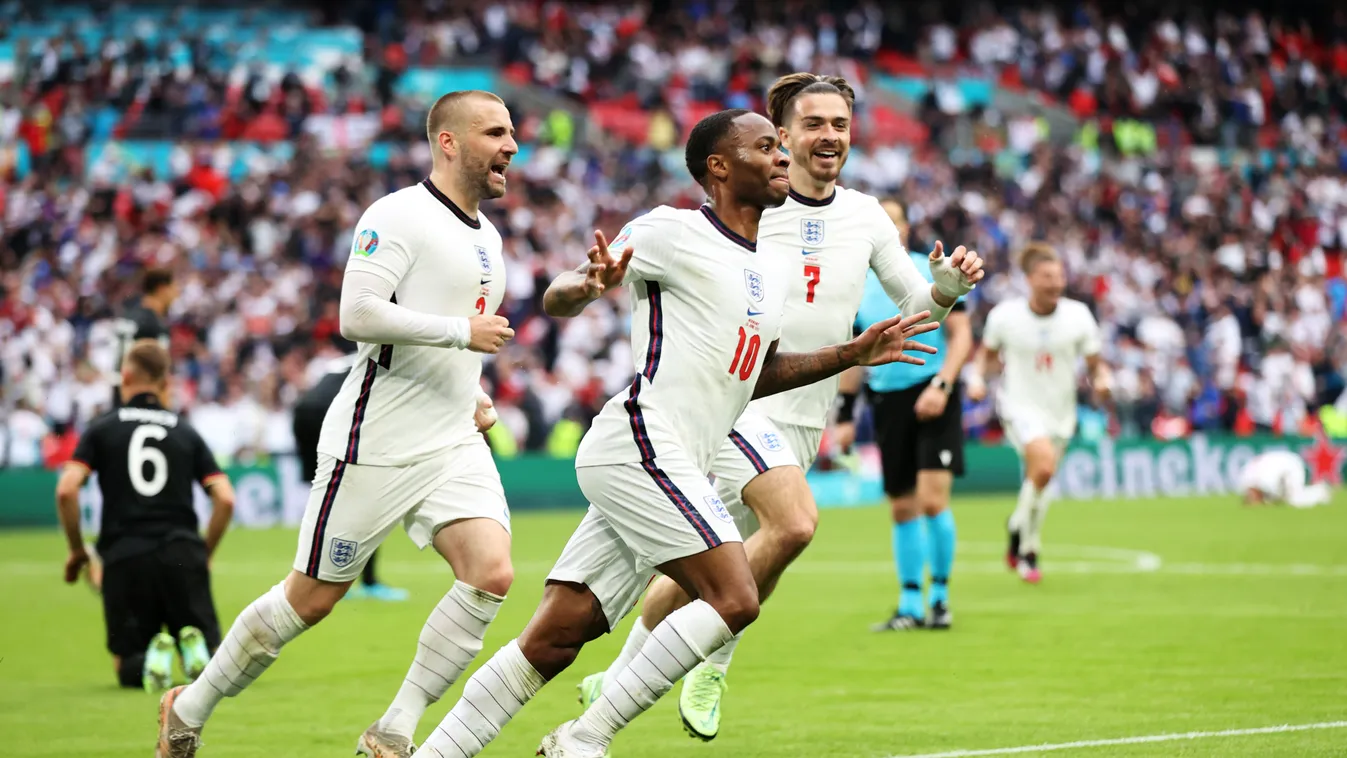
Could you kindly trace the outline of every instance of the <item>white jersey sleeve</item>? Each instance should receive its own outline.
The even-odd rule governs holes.
[[[618,257],[628,249],[632,249],[632,256],[624,275],[623,284],[629,284],[634,281],[663,281],[673,260],[683,225],[658,212],[652,212],[636,218],[629,222],[609,245],[610,256]]]
[[[929,309],[931,315],[928,321],[942,321],[948,314],[951,308],[938,305],[931,295],[932,285],[920,273],[902,242],[896,227],[879,205],[873,207],[878,216],[870,222],[877,233],[870,260],[870,267],[888,295],[898,306],[899,312],[906,316]]]

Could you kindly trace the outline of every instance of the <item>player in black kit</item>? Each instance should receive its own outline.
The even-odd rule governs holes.
[[[142,278],[142,294],[139,300],[127,301],[115,323],[117,339],[117,371],[122,369],[121,361],[134,342],[147,339],[159,342],[166,350],[169,346],[170,333],[165,319],[169,308],[177,297],[178,291],[171,272],[165,269],[152,268],[145,271]],[[121,397],[114,386],[112,404],[114,408],[120,405]]]
[[[200,435],[176,413],[166,409],[169,366],[168,351],[155,340],[136,341],[123,357],[120,389],[123,405],[95,419],[80,439],[73,459],[65,466],[57,486],[58,514],[71,551],[65,565],[65,581],[74,584],[89,557],[80,534],[79,491],[92,472],[97,473],[103,506],[97,549],[104,563],[103,599],[108,645],[121,685],[156,691],[170,686],[176,648],[181,650],[184,671],[193,678],[201,673],[221,638],[210,586],[209,561],[228,527],[234,508],[234,491]],[[212,500],[213,512],[203,541],[193,506],[193,482],[200,482]]]
[[[338,394],[353,361],[349,356],[334,362],[325,375],[299,398],[293,412],[293,432],[305,482],[312,482],[316,474],[318,454],[317,448],[323,420],[328,409]],[[408,594],[405,589],[387,586],[378,581],[375,566],[377,549],[362,570],[360,583],[351,588],[346,597],[398,601],[407,600]]]

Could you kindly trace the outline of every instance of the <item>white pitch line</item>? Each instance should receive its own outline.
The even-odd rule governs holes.
[[[889,758],[976,758],[982,756],[996,756],[1102,747],[1228,737],[1237,737],[1305,731],[1347,728],[1347,720],[1304,724],[1214,731],[1203,731],[1150,735],[1110,739],[1105,739],[975,750],[960,750],[944,752],[894,756]]]

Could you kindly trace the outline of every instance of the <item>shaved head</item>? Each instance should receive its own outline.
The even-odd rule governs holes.
[[[446,131],[461,135],[472,112],[472,106],[484,102],[491,102],[504,105],[504,101],[498,96],[490,92],[479,90],[464,90],[446,93],[434,103],[427,116],[427,137],[433,149],[438,143],[438,134]]]

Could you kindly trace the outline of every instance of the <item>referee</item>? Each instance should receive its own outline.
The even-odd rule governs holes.
[[[293,424],[292,429],[305,481],[312,482],[316,474],[320,433],[326,413],[338,394],[349,372],[354,359],[353,354],[332,361],[323,377],[305,392],[297,402],[293,412]],[[388,601],[404,601],[409,596],[405,589],[390,587],[379,582],[375,570],[376,551],[370,557],[362,571],[360,584],[352,588],[347,597],[362,597]]]
[[[922,366],[896,363],[870,368],[867,381],[876,437],[880,452],[885,492],[890,500],[893,520],[893,546],[901,588],[899,604],[891,618],[875,627],[876,631],[919,628],[948,629],[952,621],[948,597],[948,583],[953,561],[956,535],[953,515],[949,508],[953,478],[963,474],[964,460],[959,373],[972,351],[971,325],[962,299],[958,300],[940,328],[915,338],[938,349]],[[857,330],[896,315],[897,309],[871,271],[857,317]],[[841,422],[851,424],[850,414],[859,385],[859,374],[844,375]],[[907,225],[904,210],[896,200],[887,200],[882,204],[906,241]],[[930,281],[929,254],[908,251],[915,266]],[[930,571],[929,616],[921,587],[928,563]],[[854,425],[838,431],[842,439],[854,438]]]
[[[81,537],[79,491],[92,473],[97,473],[102,499],[101,527],[96,547],[104,565],[102,591],[108,646],[121,686],[156,691],[170,687],[174,660],[180,648],[184,673],[193,678],[201,673],[221,638],[211,592],[209,562],[232,519],[234,491],[199,434],[180,415],[167,409],[169,354],[157,340],[135,341],[121,360],[120,406],[95,419],[80,438],[73,459],[65,465],[57,486],[58,515],[70,548],[65,567],[65,582],[74,583],[90,558]],[[193,505],[193,482],[200,482],[212,499],[213,512],[203,540]]]

